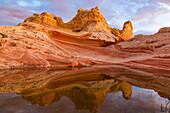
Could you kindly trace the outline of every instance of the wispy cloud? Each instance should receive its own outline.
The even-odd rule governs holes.
[[[99,6],[101,12],[105,17],[111,27],[115,27],[121,29],[122,29],[123,23],[128,20],[132,21],[134,28],[135,35],[136,34],[140,33],[144,34],[153,33],[157,32],[160,28],[166,26],[170,26],[170,20],[167,18],[170,18],[170,0],[102,0],[78,0],[80,1],[72,0],[19,0],[14,0],[16,1],[8,0],[1,0],[0,3],[0,18],[4,21],[0,21],[0,25],[8,24],[11,25],[16,25],[27,17],[32,15],[33,12],[37,12],[39,13],[44,12],[48,12],[56,14],[58,16],[62,17],[65,22],[69,21],[70,20],[74,17],[77,12],[78,8],[84,8],[89,9],[96,6]],[[4,20],[7,19],[6,21]]]
[[[18,1],[16,2],[19,6],[24,7],[28,6],[26,5],[28,4],[22,1]]]
[[[166,8],[168,10],[170,10],[170,6],[164,3],[159,2],[157,3],[161,6],[159,7]]]
[[[28,1],[24,0],[20,0],[15,2],[17,3],[17,4],[22,7],[39,7],[43,4],[38,0]]]

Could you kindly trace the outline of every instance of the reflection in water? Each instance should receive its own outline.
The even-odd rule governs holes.
[[[0,72],[0,92],[3,92],[0,96],[0,107],[4,109],[2,112],[0,109],[0,112],[7,113],[4,104],[8,104],[8,101],[2,99],[4,93],[11,94],[10,92],[16,92],[19,97],[15,95],[12,99],[21,97],[32,105],[27,106],[28,108],[29,106],[34,110],[30,112],[42,113],[46,113],[44,109],[48,108],[48,112],[52,113],[53,110],[60,106],[59,111],[60,113],[64,113],[68,112],[72,113],[81,112],[103,113],[108,112],[120,113],[129,112],[159,112],[162,108],[162,111],[169,111],[169,105],[166,106],[165,101],[168,105],[168,100],[163,98],[169,98],[170,94],[169,90],[170,80],[168,75],[169,71],[165,70],[138,69],[128,67],[118,66],[99,66],[95,67],[89,67],[76,70],[68,69],[49,69],[19,70],[4,70]],[[63,101],[64,103],[66,99],[68,103],[64,105],[64,107],[60,105]],[[139,87],[155,89],[153,90],[149,90],[138,88]],[[66,112],[66,106],[71,106],[70,107]],[[132,85],[138,86],[138,87],[134,87],[132,89]],[[69,102],[66,98],[67,97],[72,102]],[[74,110],[74,106],[76,107],[76,111]],[[154,91],[157,90],[158,94]],[[2,104],[1,106],[1,102],[5,102]],[[73,107],[71,107],[72,103],[73,103]],[[38,108],[37,105],[41,105]],[[21,99],[17,99],[18,101]],[[158,96],[161,95],[162,97]],[[12,111],[9,112],[12,113]]]
[[[60,101],[60,99],[64,96],[68,97],[75,105],[77,110],[80,111],[88,110],[92,112],[92,113],[96,113],[102,104],[109,93],[113,93],[118,91],[122,91],[123,97],[128,100],[131,98],[132,91],[132,87],[129,83],[120,81],[119,80],[111,79],[111,77],[108,79],[106,75],[102,74],[100,75],[94,75],[93,78],[89,82],[89,78],[87,78],[83,76],[78,78],[77,82],[73,84],[70,83],[74,82],[74,79],[77,79],[76,77],[75,77],[71,79],[52,80],[47,83],[44,87],[37,89],[31,90],[33,89],[30,89],[24,90],[20,93],[17,94],[22,96],[22,97],[33,105],[39,104],[41,106],[47,106]],[[64,87],[63,84],[60,83],[64,83]],[[66,84],[67,83],[68,83],[70,84]]]

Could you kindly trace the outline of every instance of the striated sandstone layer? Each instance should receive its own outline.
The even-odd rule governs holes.
[[[105,47],[100,46],[107,46],[108,43],[100,40],[92,40],[88,38],[92,36],[88,33],[77,33],[67,32],[43,26],[38,24],[32,23],[26,23],[22,26],[10,27],[0,27],[0,69],[9,68],[37,67],[44,67],[67,66],[90,66],[96,64],[123,64],[144,66],[155,67],[159,68],[170,69],[170,33],[167,29],[165,32],[159,32],[153,35],[139,35],[125,42],[119,43],[111,46]]]
[[[133,30],[132,23],[129,21],[125,22],[122,30],[118,30],[119,34],[121,34],[121,36],[118,36],[117,33],[114,32],[116,28],[111,28],[104,17],[100,12],[98,5],[97,7],[93,8],[89,10],[82,8],[78,10],[76,16],[70,21],[66,23],[64,23],[62,19],[59,17],[53,14],[46,12],[41,13],[43,14],[34,13],[33,16],[27,18],[24,22],[19,24],[19,25],[23,25],[23,23],[30,22],[37,23],[46,26],[56,28],[65,29],[70,30],[76,32],[84,32],[91,33],[91,37],[88,38],[93,39],[97,39],[112,42],[118,42],[122,40],[126,40],[132,38],[133,36]]]

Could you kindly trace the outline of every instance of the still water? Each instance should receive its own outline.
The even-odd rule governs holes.
[[[168,70],[155,69],[149,68],[147,69],[141,68],[120,66],[116,65],[112,65],[110,66],[100,66],[77,68],[67,68],[63,69],[59,68],[47,69],[26,69],[4,70],[0,70],[0,113],[169,113],[170,111],[170,71]]]

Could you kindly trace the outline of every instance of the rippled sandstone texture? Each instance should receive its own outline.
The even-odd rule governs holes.
[[[45,67],[68,66],[91,66],[97,64],[120,64],[142,66],[152,67],[159,68],[170,69],[170,33],[169,31],[170,27],[163,28],[157,33],[153,35],[138,35],[133,38],[129,39],[133,34],[132,29],[133,31],[132,23],[129,21],[124,24],[123,30],[119,30],[115,28],[110,28],[107,23],[105,19],[97,7],[90,10],[80,9],[75,17],[71,21],[67,23],[63,23],[61,19],[50,13],[35,14],[31,17],[25,20],[25,22],[19,24],[19,26],[0,26],[0,69],[11,68],[38,67]],[[117,43],[112,46],[113,42],[123,40],[123,38],[123,37],[127,37],[124,40],[128,41]],[[80,32],[74,32],[74,30],[81,28]],[[73,25],[77,24],[78,28]],[[112,38],[108,37],[112,35]],[[109,34],[107,37],[106,34]]]
[[[43,26],[43,25],[32,23],[26,23],[22,26],[10,27],[0,27],[0,54],[1,52],[0,59],[0,69],[9,68],[34,67],[43,67],[66,66],[90,66],[96,64],[124,64],[142,66],[157,67],[161,68],[170,69],[170,33],[167,29],[165,32],[159,32],[153,35],[139,35],[129,40],[111,46],[105,47],[100,47],[105,44],[105,43],[100,40],[92,40],[88,39],[90,33],[77,33],[67,32]]]

